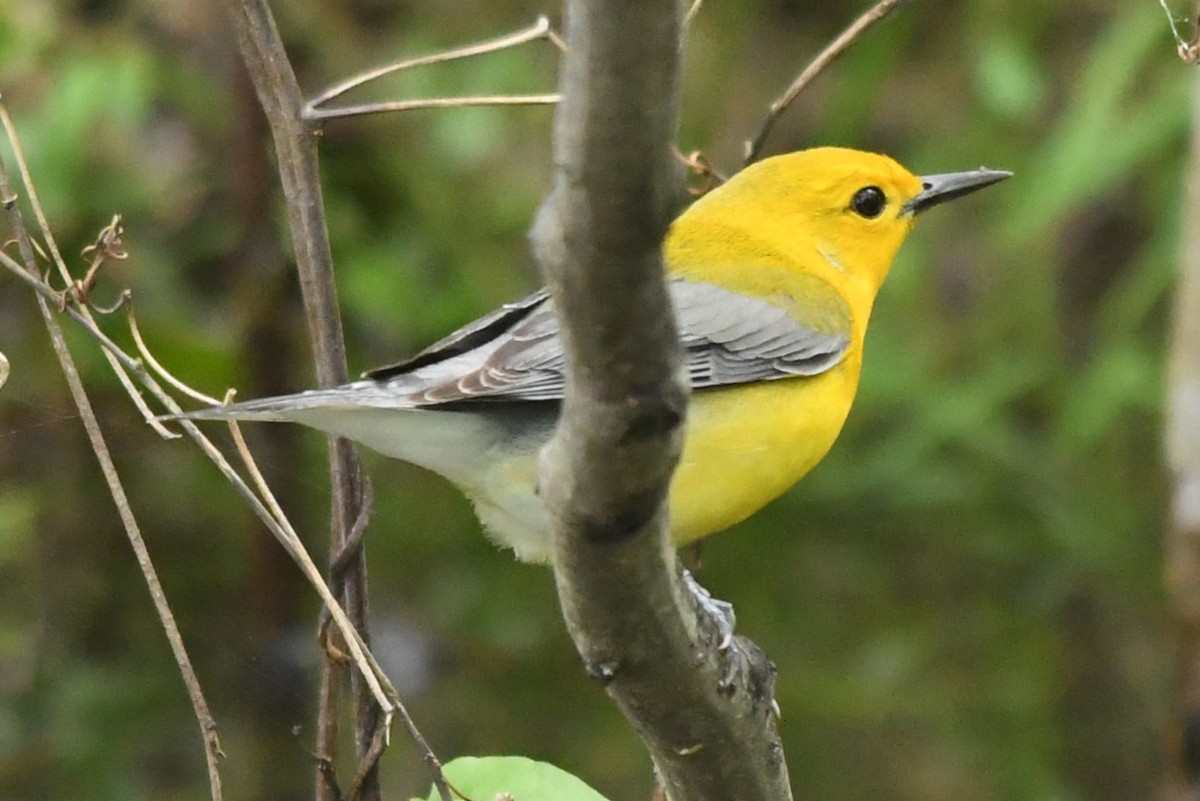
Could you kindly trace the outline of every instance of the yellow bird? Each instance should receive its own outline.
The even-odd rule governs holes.
[[[767,159],[749,167],[696,202],[673,223],[663,244],[670,292],[692,388],[683,453],[670,490],[670,521],[675,543],[683,545],[741,521],[791,487],[825,456],[843,427],[859,383],[865,334],[874,299],[917,215],[929,207],[1005,179],[1012,173],[988,169],[917,177],[886,156],[839,148],[817,148]],[[187,415],[191,418],[290,421],[352,439],[386,455],[408,461],[445,476],[468,494],[490,535],[525,561],[547,561],[551,553],[549,517],[536,491],[538,452],[551,436],[565,385],[564,356],[552,302],[544,289],[477,320],[402,363],[368,372],[363,379],[343,386],[219,407]]]

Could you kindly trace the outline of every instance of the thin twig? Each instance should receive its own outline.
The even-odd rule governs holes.
[[[245,441],[237,421],[230,420],[228,424],[237,451],[255,488],[283,535],[285,548],[319,592],[326,603],[328,611],[339,625],[339,630],[345,635],[348,631],[352,636],[347,637],[347,645],[356,661],[360,660],[367,661],[368,648],[360,635],[335,599],[323,580],[320,569],[316,566],[261,473]],[[362,673],[384,712],[389,723],[393,712],[392,705],[399,703],[396,692],[383,673],[370,670]]]
[[[369,748],[360,761],[356,775],[346,796],[347,801],[358,801],[361,793],[363,785],[373,771],[377,768],[379,760],[386,746],[382,733],[384,729],[377,729],[374,737]]]
[[[197,401],[215,406],[222,405],[222,401],[196,390],[174,376],[160,364],[146,345],[140,332],[132,304],[127,308],[127,320],[135,346],[142,360],[163,380],[169,385],[181,393]],[[172,438],[178,435],[172,434]]]
[[[51,234],[49,225],[30,175],[19,138],[7,110],[7,106],[0,99],[0,122],[13,149],[14,159],[38,226],[43,235],[50,259],[55,265],[68,288],[72,287],[75,282],[61,255],[56,242]],[[117,359],[105,350],[105,357],[123,387],[145,420],[158,430],[162,427],[154,422],[154,414],[147,406],[143,397]],[[81,307],[81,313],[92,319],[89,309],[85,305]],[[31,249],[34,245],[26,230],[25,234]],[[35,263],[27,260],[30,265]]]
[[[465,58],[502,50],[545,37],[550,28],[548,18],[542,15],[531,26],[516,32],[495,39],[429,55],[404,60],[369,70],[332,87],[319,95],[306,105],[306,109],[314,108],[334,99],[359,86],[390,73],[406,69]]]
[[[304,98],[267,0],[223,0],[238,47],[270,129],[282,193],[287,202],[288,228],[303,300],[306,323],[319,387],[332,387],[348,381],[345,346],[321,186],[316,123],[303,119]],[[337,554],[359,514],[363,468],[350,442],[333,436],[327,437],[331,492],[330,554]],[[333,758],[337,752],[341,665],[327,660],[323,663],[318,704],[317,749],[321,756]],[[334,588],[365,644],[369,639],[367,568],[362,550],[344,581]],[[371,706],[373,692],[363,686],[364,677],[352,672],[350,681],[355,713],[354,744],[359,759],[368,751],[380,719]],[[319,773],[316,778],[316,796],[321,801],[330,801],[332,794]],[[363,793],[369,801],[380,798],[379,784],[373,775]]]
[[[798,96],[822,71],[861,37],[870,28],[908,0],[881,0],[858,18],[816,56],[778,99],[771,104],[769,111],[754,139],[747,144],[745,163],[749,164],[757,160],[767,137],[780,116]]]
[[[303,118],[310,121],[368,114],[419,109],[487,105],[524,105],[557,103],[559,99],[557,94],[444,98],[374,103],[325,109],[319,107],[361,85],[398,71],[491,53],[541,39],[547,39],[561,48],[563,42],[552,29],[546,16],[541,16],[529,27],[495,39],[429,55],[400,61],[364,72],[330,88],[305,104],[302,113]]]
[[[359,801],[365,783],[376,768],[380,757],[388,744],[385,729],[377,729],[376,735],[360,763],[356,776],[346,797],[350,801]],[[426,746],[424,758],[433,776],[433,783],[441,799],[449,801],[455,796],[466,801],[471,801],[451,784],[445,776],[441,764]],[[411,725],[412,721],[402,706],[399,711],[406,726]],[[409,733],[416,738],[422,738],[413,725]]]
[[[212,801],[222,801],[218,759],[223,756],[216,725],[170,608],[102,432],[56,316],[43,295],[37,297],[39,308],[74,401],[137,560],[190,699],[201,731]],[[26,272],[36,277],[36,261],[30,237],[10,188],[7,168],[0,158],[0,194],[9,213]],[[26,191],[48,245],[58,254],[53,238],[37,200],[18,140],[4,104],[0,101],[0,114],[24,182]]]
[[[378,729],[375,737],[360,763],[356,776],[346,797],[350,801],[358,801],[364,784],[370,774],[376,767],[380,758],[388,743],[386,737],[387,727]],[[455,794],[466,801],[471,801],[451,785],[445,776],[441,764],[426,743],[424,758],[433,776],[433,783],[442,799],[452,799]],[[398,713],[411,736],[423,742],[423,737],[416,728],[406,709],[400,704],[398,708]]]
[[[323,120],[392,112],[401,112],[424,109],[469,107],[474,106],[535,105],[552,105],[558,103],[561,99],[558,94],[517,95],[468,96],[460,97],[418,99],[401,101],[388,101],[325,109],[307,109],[304,117],[308,120]]]
[[[182,418],[177,421],[188,436],[192,438],[278,540],[283,544],[293,540],[263,502],[214,445],[191,420]],[[64,313],[70,317],[107,352],[113,354],[127,371],[137,379],[173,415],[181,414],[182,410],[171,396],[160,386],[139,361],[127,353],[101,330],[75,306],[68,306]],[[60,295],[38,276],[28,272],[4,252],[0,250],[0,265],[29,285],[40,298],[54,304]],[[394,689],[370,652],[355,656],[357,668],[365,674],[374,674],[382,689],[394,694]],[[326,604],[341,609],[319,574],[314,577],[307,572],[305,574]],[[333,613],[333,619],[346,639],[362,643],[356,632],[349,624],[344,612]],[[384,695],[376,697],[384,711],[391,711],[392,702]]]
[[[375,498],[372,481],[365,475],[362,484],[362,495],[359,515],[338,553],[330,557],[330,572],[337,582],[357,556],[362,547],[366,529],[374,510],[374,502]]]

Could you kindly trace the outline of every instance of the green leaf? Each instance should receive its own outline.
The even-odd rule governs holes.
[[[522,757],[509,756],[459,757],[443,767],[446,778],[459,792],[475,801],[489,801],[506,795],[517,801],[607,801],[602,796],[576,777],[550,764]],[[428,801],[441,801],[435,787],[428,796]]]

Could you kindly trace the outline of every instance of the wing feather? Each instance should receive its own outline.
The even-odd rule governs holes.
[[[849,312],[832,291],[827,297],[840,307],[830,310],[827,301],[818,320],[806,321],[803,307],[784,297],[775,301],[741,294],[707,283],[673,279],[669,286],[692,387],[699,390],[744,383],[817,375],[833,367],[842,359],[850,343]],[[451,403],[562,399],[565,388],[565,360],[557,319],[547,293],[543,290],[465,327],[406,362],[366,374],[384,389],[407,397],[406,405],[425,406]]]

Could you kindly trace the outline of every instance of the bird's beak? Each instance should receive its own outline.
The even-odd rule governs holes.
[[[973,171],[930,175],[920,177],[923,187],[922,191],[902,206],[901,214],[916,215],[935,205],[957,198],[1011,177],[1013,172],[981,168]]]

